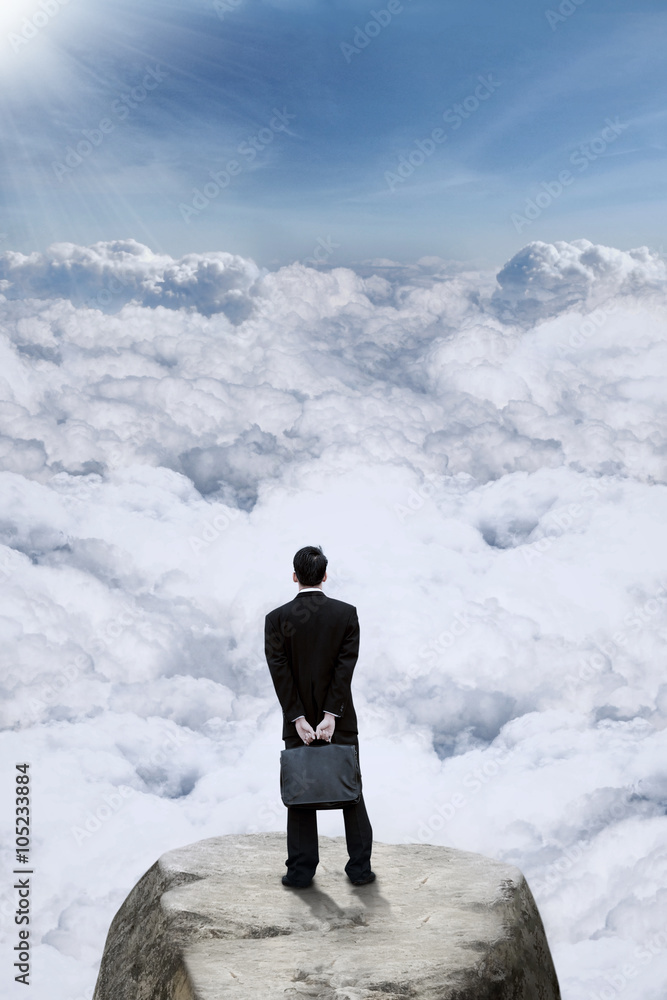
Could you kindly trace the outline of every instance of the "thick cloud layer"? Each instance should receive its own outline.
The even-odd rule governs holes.
[[[39,953],[50,1000],[85,997],[95,977],[108,922],[133,883],[163,850],[213,834],[285,828],[277,781],[280,714],[263,656],[263,616],[292,596],[291,557],[302,544],[322,544],[330,562],[326,592],[358,606],[363,644],[354,682],[367,801],[377,841],[445,843],[512,861],[525,871],[541,907],[566,1000],[589,1000],[630,983],[645,1000],[665,995],[664,903],[667,687],[663,670],[667,599],[664,553],[667,493],[665,289],[663,261],[643,249],[624,252],[583,242],[528,245],[494,277],[430,258],[408,267],[383,262],[319,272],[296,263],[271,274],[223,252],[165,261],[132,240],[83,248],[59,244],[43,255],[2,254],[0,456],[0,570],[5,760],[32,761],[42,899]],[[98,295],[112,273],[126,276],[128,300],[99,309],[80,304]],[[339,813],[320,817],[322,833],[343,834]],[[13,901],[9,890],[0,905],[10,939]],[[244,309],[211,307],[234,292]]]
[[[645,296],[652,291],[662,294],[667,273],[664,260],[643,247],[625,252],[612,248],[596,245],[582,238],[571,243],[559,241],[552,245],[539,242],[531,243],[518,253],[502,268],[497,277],[500,288],[493,296],[498,311],[505,319],[523,319],[528,322],[555,316],[565,310],[581,303],[590,307],[614,296]]]
[[[128,301],[152,307],[160,305],[170,309],[192,308],[206,316],[222,312],[234,323],[241,322],[251,311],[253,286],[261,273],[253,262],[226,252],[187,255],[179,260],[153,253],[148,247],[129,239],[124,241],[100,242],[90,247],[82,247],[69,243],[55,243],[44,253],[23,254],[10,250],[0,255],[0,289],[8,299],[38,298],[45,299],[67,298],[73,303],[107,311],[116,311]]]

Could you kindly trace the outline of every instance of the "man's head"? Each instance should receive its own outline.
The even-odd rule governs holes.
[[[307,546],[302,548],[295,554],[293,562],[294,570],[294,579],[300,583],[302,587],[311,587],[318,586],[326,577],[326,569],[328,561],[320,547]]]

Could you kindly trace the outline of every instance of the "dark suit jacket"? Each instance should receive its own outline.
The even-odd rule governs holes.
[[[283,738],[297,735],[293,720],[303,714],[315,730],[326,710],[340,717],[336,719],[336,729],[357,733],[357,720],[351,693],[352,674],[358,657],[360,632],[356,607],[329,597],[322,592],[300,591],[292,601],[273,610],[265,617],[265,654],[276,692],[283,711]]]

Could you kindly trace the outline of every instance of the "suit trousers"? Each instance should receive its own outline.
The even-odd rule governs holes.
[[[287,874],[290,880],[299,884],[308,884],[314,876],[319,860],[317,820],[317,809],[287,808]],[[344,867],[348,876],[353,882],[369,875],[373,833],[366,809],[362,793],[360,801],[356,804],[342,808],[349,861]],[[358,733],[334,730],[331,743],[354,745],[359,756]],[[304,745],[299,735],[285,738],[285,748],[289,749]]]

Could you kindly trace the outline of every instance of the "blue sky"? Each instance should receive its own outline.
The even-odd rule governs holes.
[[[229,250],[271,267],[318,254],[327,264],[349,264],[375,258],[411,261],[428,254],[500,265],[529,240],[587,239],[623,248],[646,245],[658,250],[665,241],[665,67],[663,54],[667,12],[658,0],[562,0],[558,3],[421,0],[325,0],[40,0],[7,0],[0,15],[1,250],[39,251],[54,241],[91,242],[132,237],[175,257],[190,251]]]

